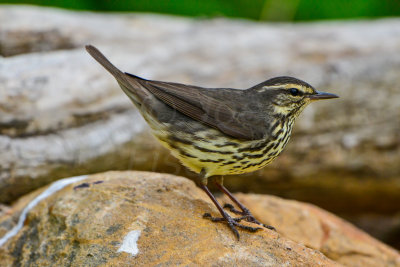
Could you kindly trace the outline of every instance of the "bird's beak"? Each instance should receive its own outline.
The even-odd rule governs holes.
[[[338,98],[340,97],[336,95],[331,93],[322,92],[316,91],[316,94],[310,95],[307,97],[312,100],[331,99],[334,98]]]

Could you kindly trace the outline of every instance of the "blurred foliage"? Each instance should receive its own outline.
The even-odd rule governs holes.
[[[301,21],[331,19],[362,18],[371,18],[393,16],[400,16],[400,0],[287,0],[203,0],[199,1],[187,0],[167,0],[161,1],[139,0],[129,0],[125,1],[119,0],[27,0],[23,1],[9,0],[0,0],[0,3],[17,4],[28,4],[60,7],[70,9],[102,11],[108,11],[151,12],[190,16],[201,17],[212,17],[221,16],[247,18],[256,20],[279,21]]]

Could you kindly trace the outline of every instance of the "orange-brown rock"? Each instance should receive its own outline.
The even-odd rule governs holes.
[[[253,215],[258,218],[264,223],[276,226],[278,233],[287,238],[311,248],[318,250],[331,259],[336,261],[346,266],[400,266],[400,254],[393,249],[387,246],[340,218],[313,205],[292,200],[286,200],[276,197],[267,195],[245,194],[235,194],[239,200],[247,206],[251,208]],[[228,201],[225,197],[220,201]]]
[[[399,254],[332,215],[308,205],[273,197],[250,195],[239,195],[254,211],[255,215],[265,222],[277,226],[278,232],[265,229],[256,233],[241,232],[241,238],[239,242],[224,224],[211,222],[202,218],[204,211],[217,215],[217,211],[205,194],[188,179],[171,175],[142,172],[110,172],[90,176],[67,186],[41,200],[38,204],[31,209],[21,229],[0,247],[0,262],[5,265],[56,266],[70,265],[75,266],[144,266],[160,264],[164,266],[186,265],[193,266],[338,266],[342,263],[349,266],[379,266],[370,263],[385,264],[381,266],[396,266],[400,264]],[[22,208],[44,194],[48,189],[41,189],[21,199],[0,220],[0,224],[3,228],[0,233],[5,233],[4,229],[16,219]],[[354,246],[351,251],[348,246]]]

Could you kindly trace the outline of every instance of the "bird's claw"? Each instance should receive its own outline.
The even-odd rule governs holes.
[[[246,230],[250,232],[255,232],[262,229],[261,227],[252,227],[240,224],[239,222],[244,219],[246,218],[244,217],[234,218],[226,214],[226,217],[212,217],[211,214],[207,213],[205,213],[202,217],[210,220],[213,222],[226,222],[234,233],[237,238],[240,239],[240,236],[236,228],[237,227]]]
[[[240,211],[236,209],[235,208],[232,204],[228,203],[224,204],[223,208],[226,209],[227,209],[233,213],[241,215],[247,215],[242,211]]]
[[[275,231],[277,230],[272,226],[264,224],[260,222],[253,216],[249,210],[245,208],[243,211],[240,211],[236,209],[235,208],[232,204],[227,203],[222,207],[225,209],[227,209],[233,213],[238,214],[243,216],[241,217],[237,218],[233,218],[238,220],[237,221],[245,220],[248,222],[254,223],[262,226],[265,228]]]

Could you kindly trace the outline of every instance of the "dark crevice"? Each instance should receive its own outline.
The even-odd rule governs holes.
[[[67,36],[56,29],[52,29],[47,31],[34,31],[30,30],[8,31],[1,32],[3,37],[0,40],[0,55],[4,57],[9,57],[17,55],[24,54],[39,52],[45,52],[57,50],[73,49],[78,47],[71,38],[72,37]]]
[[[114,108],[109,110],[105,110],[97,113],[93,113],[71,114],[72,119],[73,123],[64,124],[61,122],[57,125],[52,128],[40,131],[34,131],[26,132],[29,126],[32,121],[28,120],[14,120],[7,122],[0,122],[0,135],[4,135],[13,138],[25,138],[41,136],[55,134],[63,130],[84,126],[95,122],[109,119],[111,115],[120,114],[132,109],[120,108]]]

